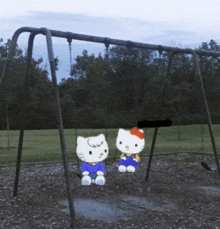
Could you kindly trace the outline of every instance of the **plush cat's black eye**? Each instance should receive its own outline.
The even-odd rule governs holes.
[[[122,144],[121,140],[119,143],[120,144]]]
[[[139,144],[135,144],[135,147],[139,146],[137,145]]]
[[[107,153],[107,150],[104,150],[105,153]]]
[[[90,156],[92,153],[92,151],[89,151]]]

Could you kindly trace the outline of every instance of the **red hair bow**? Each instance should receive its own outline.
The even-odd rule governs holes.
[[[130,130],[130,132],[132,135],[136,135],[137,136],[141,139],[144,139],[144,133],[143,133],[140,131],[135,127],[134,128]]]

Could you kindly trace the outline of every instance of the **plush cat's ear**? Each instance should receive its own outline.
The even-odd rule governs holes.
[[[120,128],[118,132],[118,135],[120,135],[126,132],[126,130],[125,130],[121,128]]]
[[[98,134],[99,139],[102,141],[106,141],[105,136],[104,134],[100,134],[99,136]]]
[[[79,144],[84,141],[85,138],[80,136],[78,136],[77,139],[77,144]]]

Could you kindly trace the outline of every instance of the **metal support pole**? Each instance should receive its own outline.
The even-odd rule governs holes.
[[[20,170],[21,158],[23,145],[24,131],[25,130],[21,129],[19,135],[18,153],[17,156],[16,171],[15,176],[14,187],[13,196],[14,198],[17,194],[18,188],[19,178]]]
[[[145,181],[147,181],[149,176],[150,169],[153,156],[155,146],[157,134],[158,132],[158,128],[159,127],[155,128],[151,147],[150,155],[148,163],[147,171],[145,179]]]
[[[75,228],[74,221],[75,223],[75,211],[71,194],[70,184],[69,180],[68,161],[66,151],[66,147],[64,135],[63,123],[62,119],[60,101],[57,83],[55,68],[55,62],[53,50],[52,40],[50,30],[46,29],[47,28],[42,28],[43,33],[46,35],[47,46],[48,50],[48,55],[50,63],[51,73],[53,84],[54,89],[54,93],[56,94],[57,103],[57,107],[59,128],[60,140],[62,152],[62,156],[64,168],[64,172],[66,180],[67,196],[68,194],[69,205],[71,220],[71,228]]]
[[[208,119],[208,124],[211,140],[214,154],[218,171],[219,176],[220,178],[220,171],[218,155],[217,149],[214,136],[214,132],[213,131],[211,117],[209,109],[207,100],[205,91],[202,77],[200,69],[198,55],[197,56],[196,52],[193,52],[195,58],[195,62],[196,70],[195,74],[198,75],[200,81],[203,97],[206,109],[206,111]]]
[[[3,69],[0,80],[0,86],[2,86],[4,79],[5,81],[6,76],[6,72],[8,71],[10,63],[12,60],[13,59],[16,46],[17,40],[19,36],[23,29],[20,29],[16,31],[13,36],[10,44],[8,53],[6,61],[4,66]],[[20,131],[19,141],[18,148],[17,164],[16,169],[15,183],[13,196],[16,196],[17,194],[17,190],[19,178],[19,176],[21,153],[22,146],[24,133],[23,131]]]
[[[27,116],[27,103],[29,95],[28,90],[29,92],[29,85],[30,73],[31,63],[33,48],[33,44],[36,33],[31,33],[29,37],[28,43],[27,58],[27,66],[25,82],[23,93],[22,102],[24,107],[21,110],[20,129],[19,137],[18,150],[16,168],[15,179],[14,184],[14,188],[13,197],[15,197],[17,195],[19,179],[20,169],[21,160],[23,145],[24,131],[25,131]]]

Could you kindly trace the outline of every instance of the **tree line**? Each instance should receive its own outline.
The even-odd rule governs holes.
[[[174,125],[196,124],[207,123],[206,113],[199,80],[195,75],[194,61],[193,56],[184,54],[177,54],[173,58],[169,76],[166,80],[166,69],[169,52],[158,56],[158,52],[143,49],[114,46],[109,49],[108,56],[90,54],[85,50],[76,59],[71,69],[69,78],[60,80],[59,89],[64,128],[117,128],[121,127],[128,128],[136,126],[138,121],[149,120],[171,119]],[[19,129],[22,109],[27,105],[28,113],[26,124],[26,129],[50,129],[57,128],[56,107],[51,81],[45,66],[43,59],[32,59],[32,69],[29,81],[29,88],[27,104],[21,103],[24,90],[24,82],[27,58],[17,46],[15,56],[10,66],[10,70],[0,90],[0,128],[5,129],[10,126],[10,129]],[[212,119],[214,123],[219,123],[220,117],[220,72],[220,59],[211,57],[200,57],[200,65]],[[0,39],[0,72],[2,71],[10,40],[6,44]],[[203,42],[197,49],[214,50],[219,51],[220,46],[212,39],[209,43]],[[60,63],[57,58],[57,69]]]

